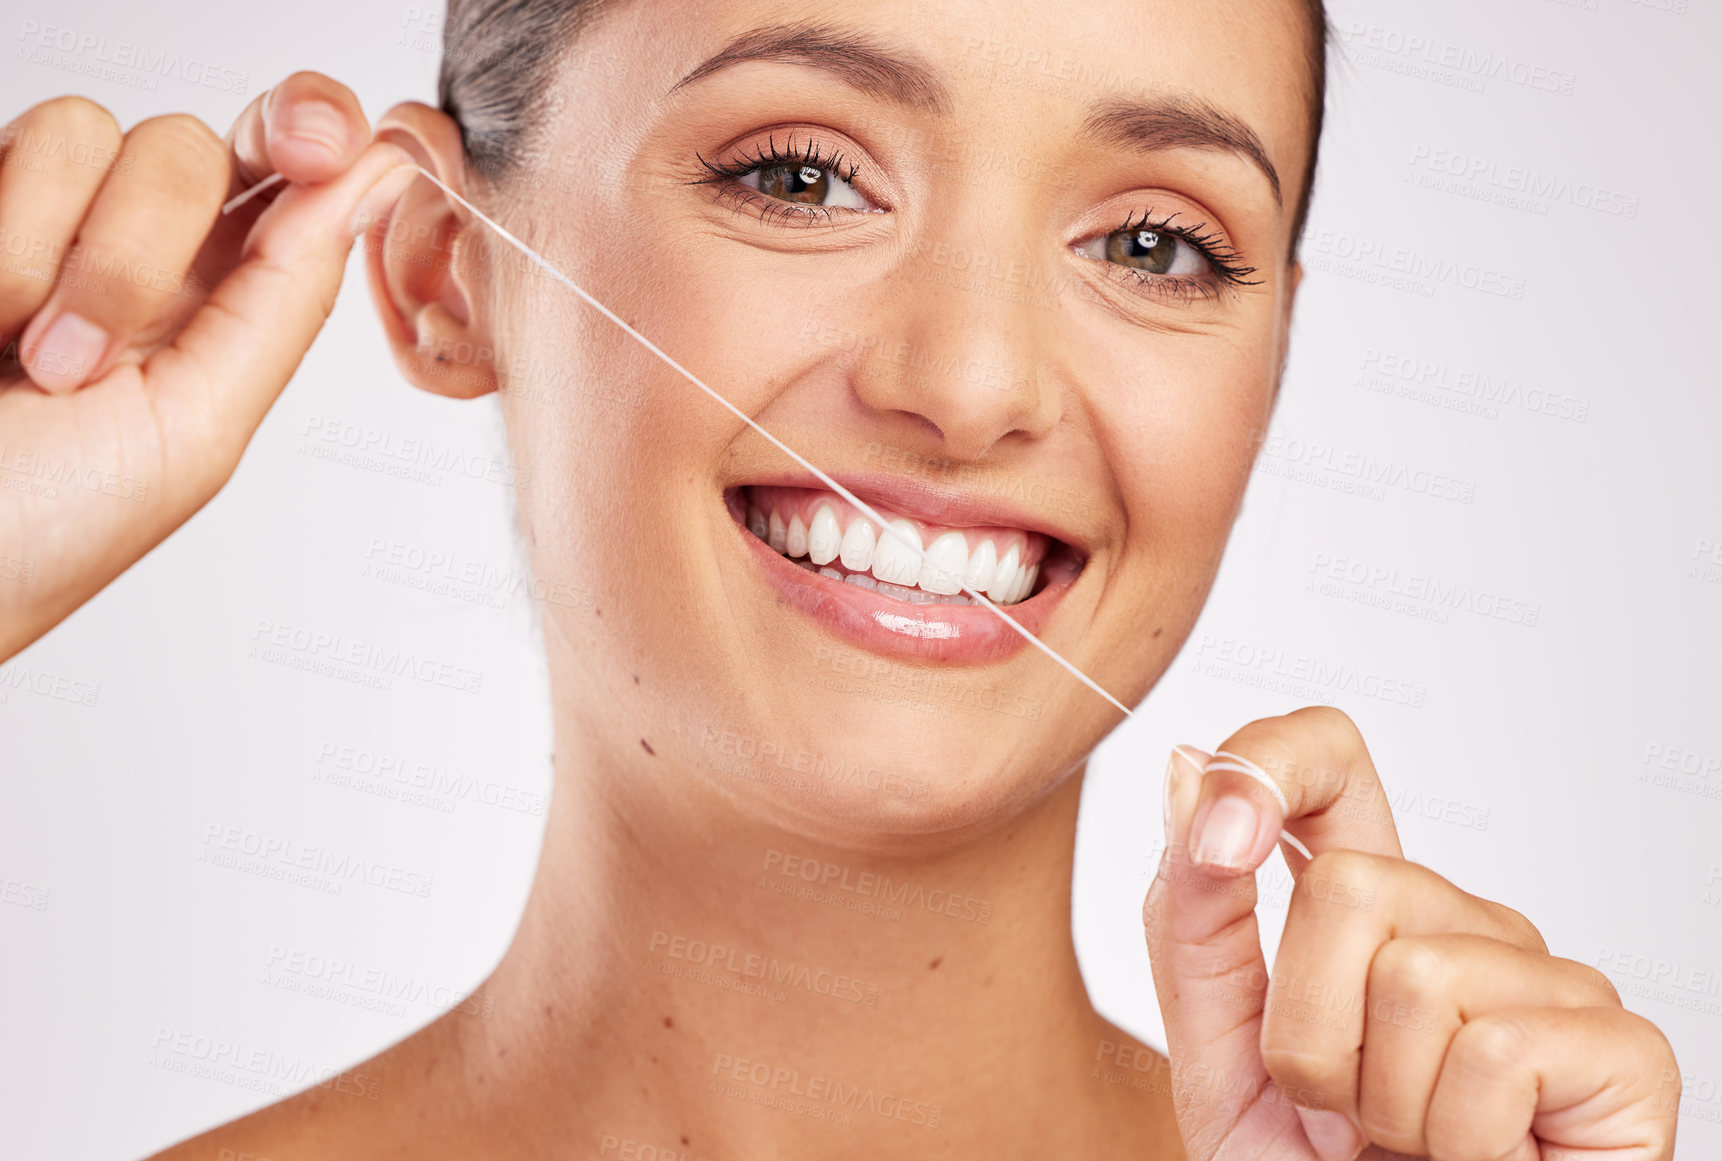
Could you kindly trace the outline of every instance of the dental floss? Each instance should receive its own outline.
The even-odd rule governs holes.
[[[920,545],[910,542],[861,499],[765,429],[751,417],[705,383],[518,238],[420,165],[419,172],[491,229],[664,362],[873,521],[884,532],[920,557],[923,563],[937,572],[944,571]],[[979,592],[964,584],[961,589],[1023,638],[1130,719],[1134,712]],[[1290,807],[1282,791],[1266,772],[1239,755],[1220,750],[1203,771],[1230,771],[1243,774],[1267,786],[1285,817]],[[284,179],[276,172],[228,201],[220,211],[226,215]],[[1281,839],[1306,858],[1313,857],[1306,845],[1282,828]]]

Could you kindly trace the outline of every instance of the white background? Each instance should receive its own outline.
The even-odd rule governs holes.
[[[1679,1156],[1690,1161],[1722,1154],[1722,560],[1699,559],[1722,538],[1722,399],[1715,361],[1720,12],[1714,0],[1466,0],[1440,5],[1383,1],[1334,7],[1349,62],[1336,60],[1305,284],[1283,400],[1213,598],[1183,655],[1139,716],[1104,743],[1092,765],[1078,853],[1076,931],[1084,969],[1102,1011],[1152,1042],[1162,1037],[1137,916],[1160,840],[1160,776],[1173,741],[1210,747],[1247,720],[1322,698],[1359,720],[1389,788],[1408,855],[1536,920],[1555,953],[1597,965],[1674,1041],[1687,1082]],[[375,1012],[282,989],[271,961],[293,950],[415,979],[432,996],[457,995],[483,978],[510,938],[535,861],[542,819],[516,808],[548,790],[548,711],[532,611],[521,597],[494,608],[366,576],[377,541],[517,569],[507,487],[481,477],[506,455],[494,403],[452,404],[409,389],[392,370],[356,266],[333,318],[225,492],[176,537],[0,674],[0,1157],[84,1159],[138,1156],[285,1095],[164,1066],[156,1041],[180,1032],[266,1050],[321,1070],[348,1067],[436,1017],[432,1002]],[[224,130],[249,97],[298,68],[323,70],[355,87],[373,117],[406,96],[433,101],[437,23],[406,4],[300,0],[288,8],[179,0],[171,20],[158,5],[6,1],[0,120],[66,90],[95,96],[128,124],[161,111],[190,110]],[[398,678],[388,692],[308,675],[250,655],[261,623],[357,638],[483,672],[477,695]],[[338,895],[260,879],[199,861],[224,828],[365,858],[432,882],[426,897],[348,882]],[[93,54],[20,55],[32,20],[213,65],[246,95],[136,71],[80,77]],[[312,455],[336,424],[455,449],[478,478],[402,479]],[[327,753],[347,747],[473,781],[484,793],[417,806],[329,784]],[[1263,873],[1265,926],[1283,917],[1286,873],[1277,859]],[[57,684],[87,693],[94,706],[34,692]],[[1427,365],[1421,385],[1391,368]]]

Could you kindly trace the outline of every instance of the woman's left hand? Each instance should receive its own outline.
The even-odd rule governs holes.
[[[1656,1026],[1625,1009],[1605,976],[1585,964],[1552,956],[1535,927],[1515,910],[1469,894],[1403,856],[1386,798],[1355,724],[1337,709],[1314,707],[1249,724],[1210,755],[1183,748],[1173,754],[1167,789],[1167,849],[1144,909],[1151,960],[1167,1033],[1178,1122],[1190,1161],[1345,1161],[1406,1155],[1443,1161],[1670,1161],[1681,1081],[1671,1047]],[[1257,936],[1254,870],[1269,856],[1285,823],[1315,857],[1284,850],[1296,882],[1276,961],[1269,971]]]

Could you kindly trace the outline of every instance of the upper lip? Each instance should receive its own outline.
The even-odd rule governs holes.
[[[1086,556],[1089,547],[1077,532],[1048,518],[1047,514],[1033,507],[995,497],[979,495],[965,488],[881,473],[859,472],[829,472],[830,477],[869,505],[937,527],[958,528],[998,527],[1040,533],[1062,542]],[[824,482],[803,470],[789,470],[780,473],[750,477],[734,486],[787,487],[830,490]]]

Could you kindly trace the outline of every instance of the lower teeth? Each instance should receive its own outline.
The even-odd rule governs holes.
[[[866,573],[844,573],[828,566],[822,567],[814,565],[810,559],[802,558],[790,562],[798,567],[821,576],[846,583],[896,599],[916,604],[945,604],[976,605],[980,603],[964,592],[952,595],[937,594],[913,587],[902,586],[880,581]]]

